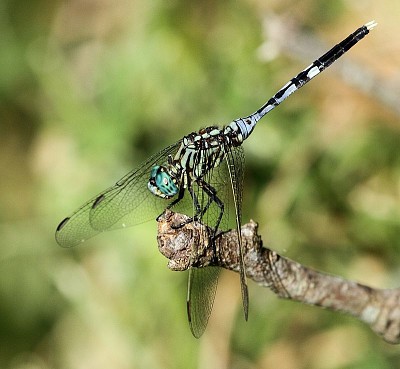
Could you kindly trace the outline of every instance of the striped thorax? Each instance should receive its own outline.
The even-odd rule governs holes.
[[[205,175],[218,166],[224,159],[227,151],[233,146],[239,146],[242,142],[241,133],[240,128],[231,124],[221,129],[216,126],[212,126],[201,129],[197,132],[193,132],[183,138],[180,146],[174,157],[169,156],[167,165],[161,166],[154,166],[151,172],[148,187],[153,194],[160,197],[169,199],[176,195],[181,187],[188,188],[191,182],[195,182],[201,180]]]

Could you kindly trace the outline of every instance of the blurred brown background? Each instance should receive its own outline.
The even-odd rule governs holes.
[[[250,319],[246,324],[242,318],[238,275],[226,272],[222,277],[208,330],[200,341],[191,336],[185,313],[186,273],[173,273],[166,268],[166,261],[157,251],[155,222],[98,236],[76,249],[61,249],[54,241],[54,230],[60,220],[158,150],[205,125],[229,123],[233,119],[253,112],[288,80],[322,53],[367,21],[375,19],[379,26],[339,61],[262,120],[244,146],[247,155],[243,221],[255,219],[268,246],[306,265],[377,287],[397,287],[400,273],[400,40],[400,2],[394,0],[366,1],[197,1],[92,0],[56,1],[36,0],[28,2],[2,0],[0,10],[0,367],[13,369],[82,368],[278,368],[283,369],[400,368],[400,348],[388,345],[353,318],[282,300],[250,282]]]

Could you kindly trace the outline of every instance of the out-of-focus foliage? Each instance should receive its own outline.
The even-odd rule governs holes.
[[[99,236],[75,249],[60,249],[52,237],[57,223],[93,195],[107,187],[154,152],[205,125],[226,123],[255,110],[306,64],[279,53],[269,62],[260,61],[260,46],[264,41],[262,21],[272,12],[323,40],[329,47],[372,18],[379,22],[377,29],[345,56],[385,82],[400,83],[399,23],[400,3],[388,0],[362,3],[314,1],[132,1],[124,0],[18,1],[4,0],[0,5],[0,368],[203,368],[399,368],[400,354],[359,323],[347,317],[281,300],[250,282],[250,319],[246,324],[242,318],[237,274],[227,273],[222,276],[213,315],[205,336],[199,341],[191,337],[185,314],[186,274],[168,271],[165,260],[156,249],[156,222]],[[349,86],[332,68],[302,89],[262,121],[245,144],[247,156],[244,200],[244,221],[252,218],[260,223],[260,231],[267,245],[302,263],[377,287],[395,287],[398,281],[400,258],[400,118],[380,101]],[[309,63],[319,56],[309,50]]]

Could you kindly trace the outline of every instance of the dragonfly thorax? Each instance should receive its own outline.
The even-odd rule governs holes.
[[[183,138],[179,147],[174,156],[168,155],[168,162],[164,165],[156,165],[152,167],[148,184],[148,189],[155,195],[162,198],[169,199],[177,195],[181,187],[186,188],[190,187],[193,182],[201,182],[203,178],[209,171],[218,166],[224,159],[227,150],[229,146],[234,146],[234,142],[237,135],[229,125],[222,130],[215,126],[211,126],[202,129],[197,132],[193,132]]]
[[[179,191],[176,178],[170,174],[166,167],[162,166],[154,166],[151,171],[150,178],[148,182],[148,189],[155,195],[162,198],[169,199],[176,195]]]

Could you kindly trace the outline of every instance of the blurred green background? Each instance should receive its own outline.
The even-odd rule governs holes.
[[[302,57],[291,47],[283,48],[300,37],[321,42],[325,51],[367,21],[378,20],[378,27],[333,67],[301,90],[263,120],[244,146],[247,155],[243,221],[257,220],[265,243],[284,255],[315,268],[380,288],[397,287],[400,273],[400,128],[399,117],[400,75],[400,2],[392,0],[370,1],[208,1],[82,0],[60,1],[33,0],[29,2],[1,0],[0,13],[0,368],[20,369],[71,368],[277,368],[283,369],[400,368],[400,348],[386,344],[360,323],[349,317],[278,299],[270,292],[250,282],[250,318],[246,324],[242,318],[238,275],[226,272],[222,276],[213,313],[206,334],[198,341],[191,336],[185,313],[186,273],[169,272],[166,259],[157,252],[155,222],[101,235],[74,249],[62,249],[55,243],[54,232],[58,222],[95,194],[106,188],[155,152],[201,126],[226,123],[256,110],[282,85],[321,54],[312,43],[302,49]],[[288,35],[278,42],[273,39],[287,31]]]

